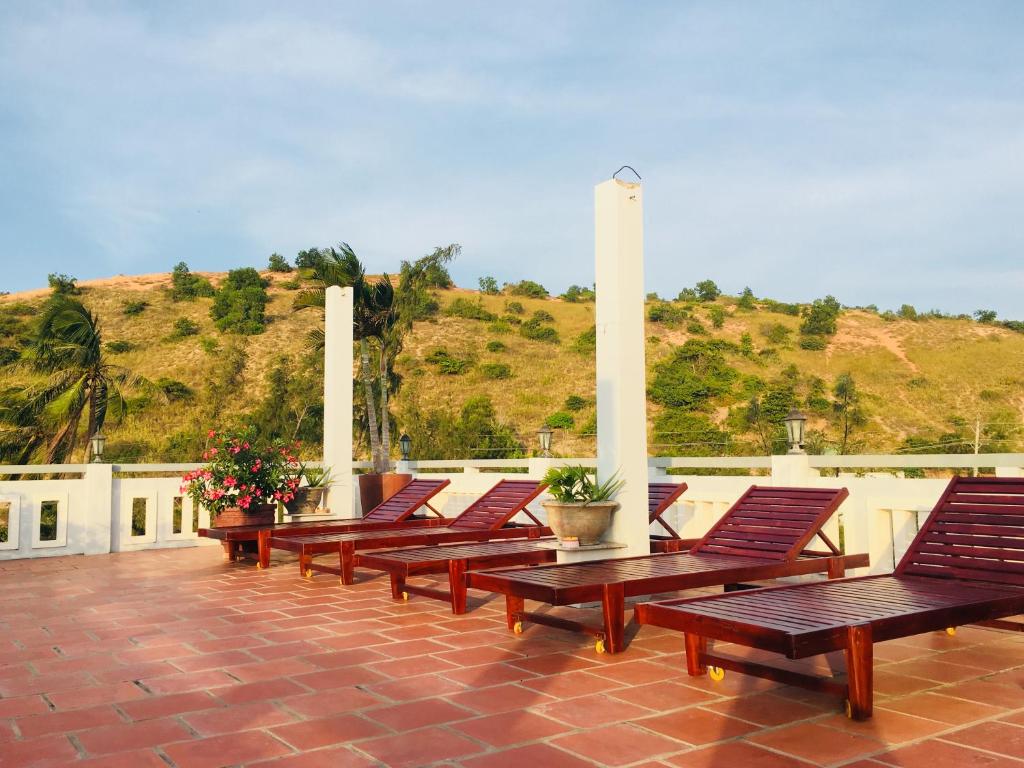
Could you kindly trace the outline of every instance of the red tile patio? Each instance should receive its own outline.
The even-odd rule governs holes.
[[[332,578],[299,579],[291,563],[260,571],[247,564],[226,564],[217,548],[198,548],[0,563],[0,766],[263,766],[270,768],[313,766],[575,767],[588,765],[782,768],[800,766],[1024,768],[1024,635],[967,627],[952,638],[939,633],[878,646],[876,718],[863,724],[846,720],[834,699],[733,674],[720,683],[685,677],[679,636],[646,626],[620,657],[598,656],[585,638],[534,626],[519,638],[505,631],[502,601],[477,593],[467,617],[453,617],[442,603],[419,598],[404,604],[390,600],[386,580],[362,572],[359,584],[344,589]]]

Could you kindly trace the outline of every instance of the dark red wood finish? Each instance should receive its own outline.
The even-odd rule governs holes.
[[[420,547],[379,551],[356,555],[355,565],[362,568],[385,571],[390,574],[392,594],[395,599],[407,599],[411,593],[450,602],[455,614],[465,613],[467,588],[465,577],[466,571],[517,565],[531,565],[556,562],[556,551],[549,546],[551,540],[534,540]],[[683,540],[660,516],[686,491],[686,484],[662,483],[650,483],[649,488],[649,523],[659,521],[673,538],[657,538],[652,535],[651,544],[652,551],[667,551],[661,548],[667,544],[675,545],[677,551],[680,546],[693,546],[694,540]],[[408,584],[408,579],[413,576],[446,573],[449,577],[449,590]]]
[[[386,530],[400,525],[404,527],[433,527],[450,523],[428,502],[451,483],[449,479],[416,479],[405,485],[402,489],[361,518],[351,519],[312,521],[299,521],[265,525],[252,525],[217,528],[203,528],[198,530],[198,536],[222,540],[228,560],[234,561],[243,554],[242,547],[243,542],[257,542],[257,567],[268,567],[270,560],[269,538],[362,531]],[[412,519],[412,515],[425,506],[435,517]]]
[[[864,720],[872,714],[872,644],[876,642],[972,623],[993,623],[1003,628],[1023,629],[1024,625],[1000,620],[1024,612],[1024,479],[953,478],[892,575],[864,577],[825,583],[791,585],[719,596],[641,604],[635,609],[638,621],[685,632],[689,674],[702,674],[710,665],[846,696],[851,717]],[[708,639],[740,644],[798,658],[842,650],[847,658],[847,674],[833,679],[817,678],[706,651]]]
[[[550,529],[543,527],[526,507],[548,486],[533,480],[502,480],[446,525],[433,528],[399,528],[392,530],[278,538],[272,536],[269,540],[269,547],[295,551],[299,556],[300,573],[309,577],[314,572],[325,572],[340,575],[343,583],[353,584],[356,550],[420,545],[480,541],[510,538],[536,538],[550,534]],[[315,555],[338,553],[340,562],[337,568],[313,562]],[[533,521],[533,525],[507,527],[512,519],[521,511]]]
[[[474,571],[466,574],[469,587],[505,594],[510,629],[525,621],[596,635],[610,653],[624,649],[624,599],[666,592],[813,573],[827,573],[830,578],[842,577],[846,569],[869,565],[867,555],[842,555],[820,530],[848,494],[847,489],[782,489],[751,487],[691,551],[521,569]],[[603,611],[603,627],[595,627],[541,613],[524,611],[524,598],[556,606],[601,600]],[[805,547],[816,535],[822,537],[830,551],[826,553],[806,552]]]

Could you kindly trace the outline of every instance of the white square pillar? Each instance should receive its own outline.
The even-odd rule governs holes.
[[[332,477],[327,496],[327,504],[333,516],[344,518],[354,517],[352,461],[353,451],[352,424],[353,402],[353,290],[349,287],[330,286],[326,290],[325,314],[324,422],[323,463],[331,469]]]
[[[622,507],[615,514],[605,540],[625,544],[626,548],[594,552],[596,558],[649,554],[647,442],[643,254],[642,191],[641,184],[612,179],[595,186],[596,338],[598,454],[597,471],[599,480],[604,481],[616,473],[626,483],[617,498]]]

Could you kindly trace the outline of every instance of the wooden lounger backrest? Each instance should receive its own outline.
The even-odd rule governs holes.
[[[649,525],[656,521],[665,529],[672,538],[679,538],[678,534],[661,516],[687,489],[687,483],[649,483],[648,487],[649,505]]]
[[[395,494],[364,515],[364,519],[368,520],[397,522],[405,519],[411,515],[451,482],[447,479],[436,480],[432,479],[417,479],[411,481]]]
[[[839,552],[820,529],[849,494],[845,488],[834,489],[794,488],[751,486],[696,546],[689,550],[694,553],[715,553],[784,561],[796,559],[816,535],[820,537],[834,554]]]
[[[952,479],[896,569],[898,574],[987,582],[1024,586],[1024,478],[976,478],[958,477]]]
[[[543,492],[547,485],[536,481],[528,480],[502,480],[473,503],[449,524],[449,528],[472,530],[497,530],[507,523],[528,504]]]

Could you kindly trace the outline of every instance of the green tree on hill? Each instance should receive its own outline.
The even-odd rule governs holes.
[[[237,333],[243,335],[253,335],[264,333],[266,320],[265,310],[268,299],[266,289],[270,282],[261,277],[256,269],[250,267],[231,270],[223,284],[216,292],[210,314],[216,326],[223,332]]]
[[[837,377],[833,390],[834,401],[832,406],[833,414],[838,424],[839,432],[839,441],[838,450],[840,454],[846,454],[851,444],[851,438],[854,431],[867,424],[867,418],[860,401],[860,396],[852,374],[845,373]]]
[[[809,336],[830,336],[835,334],[837,330],[837,319],[841,310],[841,304],[830,294],[823,299],[816,299],[807,312],[803,322],[800,327],[801,334]]]
[[[210,297],[214,295],[214,289],[208,280],[202,276],[191,273],[188,266],[185,262],[180,262],[172,269],[172,278],[171,297],[173,301],[190,301],[200,297]]]

